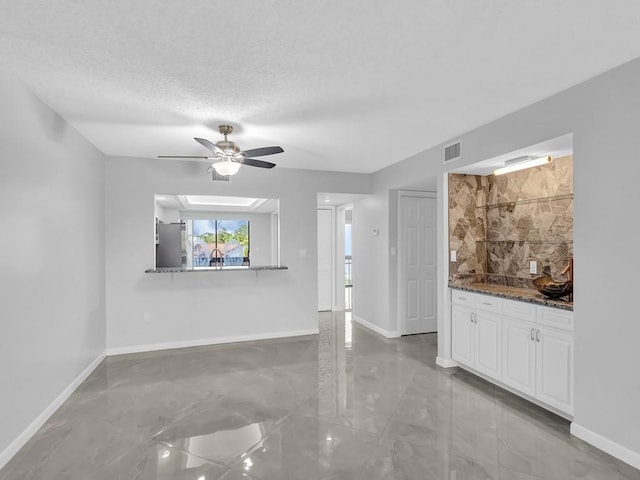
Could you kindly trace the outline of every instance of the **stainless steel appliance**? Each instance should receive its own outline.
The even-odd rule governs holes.
[[[185,235],[186,231],[184,223],[160,223],[159,221],[156,225],[156,268],[169,268],[186,267],[186,254]]]

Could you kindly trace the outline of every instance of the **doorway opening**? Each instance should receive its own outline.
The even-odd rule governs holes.
[[[334,253],[335,249],[334,224],[335,207],[330,206],[324,207],[317,208],[317,269],[318,307],[318,311],[334,311]]]
[[[352,265],[353,261],[352,250],[352,222],[353,212],[352,207],[344,209],[344,272],[345,276],[344,281],[344,286],[345,290],[344,297],[344,310],[349,312],[353,310],[353,272]]]
[[[317,208],[318,216],[318,311],[345,311],[350,313],[353,309],[353,291],[356,280],[353,273],[353,266],[357,253],[353,251],[353,244],[354,227],[356,220],[356,202],[367,195],[328,193],[319,192]]]

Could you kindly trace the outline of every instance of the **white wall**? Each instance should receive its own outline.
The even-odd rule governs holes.
[[[104,157],[59,116],[45,105],[16,80],[0,73],[0,217],[2,228],[0,239],[0,284],[2,316],[0,339],[0,468],[46,417],[46,410],[105,349],[104,220]]]
[[[389,293],[388,270],[389,257],[388,253],[389,237],[388,208],[388,192],[382,191],[354,201],[352,232],[354,286],[353,291],[353,314],[355,319],[375,325],[380,333],[392,335],[388,317]],[[379,230],[378,236],[372,233],[374,228]]]
[[[397,277],[398,200],[399,189],[429,192],[436,192],[436,179],[431,172],[421,169],[412,173],[408,171],[406,177],[389,174],[380,175],[374,174],[373,192],[371,196],[354,201],[354,223],[353,227],[354,237],[354,255],[359,260],[354,262],[354,278],[359,279],[353,290],[354,300],[353,313],[357,320],[363,320],[374,325],[378,332],[390,337],[398,336],[397,305],[398,292]],[[379,236],[372,235],[372,228],[379,228]],[[396,250],[396,255],[391,255],[391,248]]]
[[[159,212],[158,210],[159,215],[157,215],[159,221],[166,223],[176,223],[180,221],[180,213],[178,209],[165,208],[158,206]]]
[[[179,213],[179,219],[207,219],[230,220],[249,220],[250,261],[252,266],[256,266],[271,265],[272,243],[271,220],[271,213],[259,213],[239,212],[235,213],[227,212],[209,212],[194,211]]]
[[[270,336],[317,331],[316,224],[317,192],[356,193],[369,193],[371,187],[369,175],[346,174],[285,169],[266,170],[245,167],[228,183],[211,181],[206,171],[207,165],[199,162],[166,161],[154,159],[108,158],[106,164],[106,246],[107,344],[110,352],[119,352],[171,345],[232,340],[241,337]],[[261,272],[235,271],[171,274],[145,274],[144,270],[153,266],[153,227],[154,193],[171,194],[215,194],[280,199],[279,215],[280,219],[281,261],[290,270]],[[150,312],[151,322],[143,322],[143,312]]]
[[[640,175],[640,145],[637,134],[640,106],[640,59],[628,64],[461,136],[464,158],[446,167],[455,168],[486,159],[569,133],[574,135],[574,198],[575,311],[575,423],[584,437],[591,435],[590,440],[640,467],[640,416],[637,411],[640,400],[637,366],[640,362],[640,350],[637,346],[640,335],[640,323],[637,319],[637,271],[640,264],[632,255],[624,255],[637,238],[637,207],[640,203],[640,189],[636,186]],[[358,295],[354,315],[362,315],[383,328],[393,328],[382,313],[388,310],[388,271],[379,257],[390,240],[381,236],[389,232],[390,224],[382,224],[380,238],[373,239],[370,246],[358,242]],[[430,176],[437,179],[445,169],[441,145],[374,174],[374,198],[358,202],[363,216],[369,224],[391,218],[385,192]],[[444,323],[439,328],[442,336],[450,326]]]

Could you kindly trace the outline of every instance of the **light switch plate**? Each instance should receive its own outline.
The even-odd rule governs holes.
[[[452,262],[456,262],[457,260],[457,252],[455,250],[451,250],[450,253],[450,261]]]
[[[530,261],[530,273],[533,274],[537,274],[537,261]]]

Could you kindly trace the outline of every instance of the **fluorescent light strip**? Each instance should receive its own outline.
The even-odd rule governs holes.
[[[500,175],[512,172],[543,165],[551,163],[554,159],[550,156],[543,157],[535,158],[530,158],[522,161],[518,161],[513,163],[505,162],[505,166],[494,170],[493,175]]]

